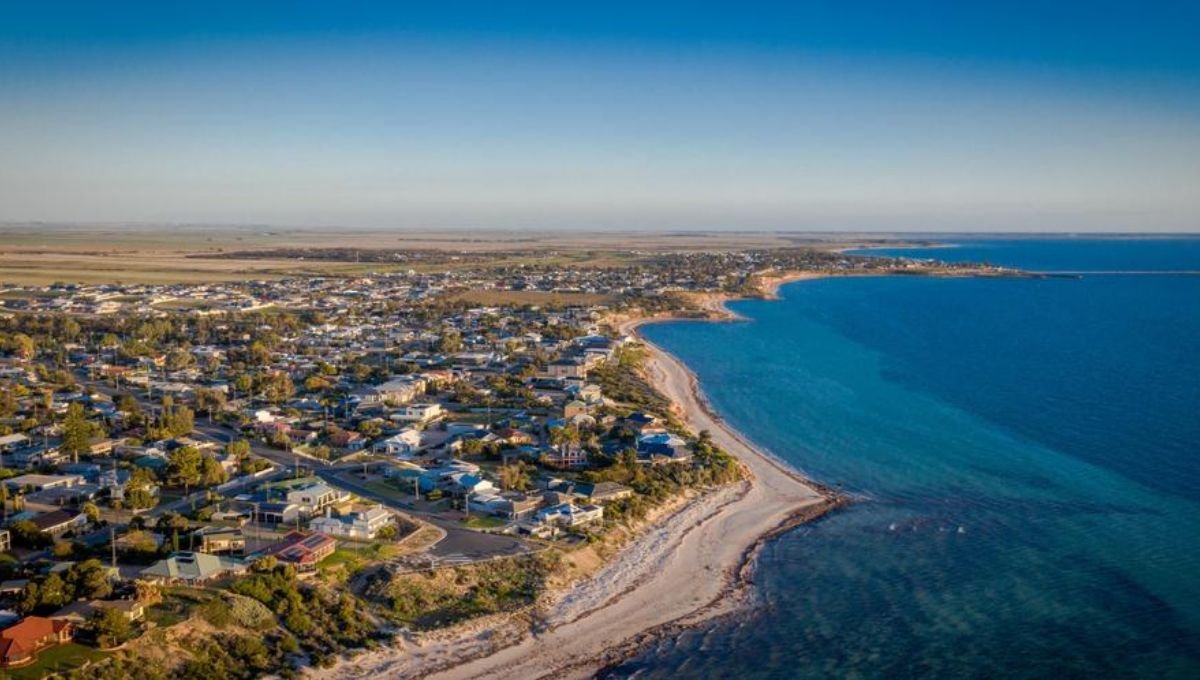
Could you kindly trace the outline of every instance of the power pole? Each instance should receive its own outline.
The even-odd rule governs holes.
[[[111,564],[113,569],[117,569],[117,552],[115,542],[115,527],[110,525],[110,535],[111,557]]]

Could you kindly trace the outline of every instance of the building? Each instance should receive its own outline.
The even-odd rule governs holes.
[[[401,376],[387,381],[381,384],[356,390],[355,394],[363,404],[376,404],[381,403],[399,405],[407,404],[425,392],[426,380],[416,376]]]
[[[571,527],[578,526],[602,520],[603,516],[603,507],[595,505],[577,506],[571,503],[565,503],[550,507],[540,511],[536,515],[537,520],[546,524]]]
[[[262,551],[262,556],[273,556],[280,561],[292,564],[298,568],[304,570],[314,569],[319,562],[332,554],[336,550],[337,542],[333,537],[320,532],[306,533],[298,531],[293,531],[285,535],[281,540]]]
[[[437,403],[421,403],[419,404],[411,404],[404,406],[389,416],[393,420],[404,422],[426,423],[442,416],[444,411],[441,405]]]
[[[547,367],[546,374],[551,377],[556,378],[571,378],[586,379],[587,375],[587,368],[584,362],[578,359],[562,359],[550,363]]]
[[[0,552],[11,550],[11,533],[6,529],[0,530]]]
[[[685,440],[675,434],[664,432],[644,434],[637,438],[637,454],[640,459],[649,459],[654,462],[682,462],[691,461],[692,453]]]
[[[380,507],[371,508],[352,512],[345,516],[336,517],[328,516],[314,519],[310,523],[310,528],[330,535],[361,540],[373,540],[381,529],[394,524],[394,515]]]
[[[73,639],[74,625],[68,621],[58,620],[36,616],[29,616],[19,622],[0,631],[0,666],[7,667],[23,666],[35,662],[39,652],[47,648],[66,643]]]
[[[469,511],[517,521],[533,514],[541,503],[540,497],[517,494],[478,493],[469,497]]]
[[[568,445],[560,447],[547,449],[541,452],[539,459],[546,466],[561,468],[576,468],[588,466],[588,456],[585,450],[576,446]]]
[[[397,456],[409,456],[417,452],[421,445],[421,434],[416,430],[409,428],[377,443],[374,448],[377,452],[381,452]]]
[[[576,400],[571,400],[565,404],[564,408],[563,417],[566,419],[570,419],[578,416],[587,415],[588,411],[588,405],[582,401]]]
[[[299,521],[301,514],[301,507],[294,503],[270,502],[258,504],[253,515],[253,520],[267,524],[285,524]]]
[[[65,488],[85,483],[84,477],[76,474],[62,475],[25,474],[5,479],[4,483],[12,493],[28,489],[35,492],[58,488]]]
[[[88,519],[83,513],[66,510],[55,510],[32,517],[31,521],[41,531],[54,536],[62,534],[87,525]]]
[[[112,609],[118,611],[128,620],[132,622],[139,620],[144,617],[145,611],[143,604],[135,600],[93,600],[89,601],[78,600],[63,607],[49,617],[55,620],[65,620],[77,625],[85,624],[99,611],[105,609]]]
[[[180,552],[141,571],[141,576],[145,578],[172,583],[201,584],[230,575],[244,572],[247,567],[243,562],[221,556],[190,552]]]
[[[592,502],[608,502],[625,498],[633,495],[633,489],[618,483],[605,481],[596,483],[582,482],[575,485],[574,492],[577,496]]]
[[[287,494],[287,502],[300,506],[303,511],[312,514],[318,513],[329,507],[345,502],[349,498],[349,494],[334,488],[322,482],[317,482],[290,490]]]
[[[6,435],[0,436],[0,453],[6,453],[29,446],[30,440],[27,435],[20,433]]]
[[[206,526],[194,531],[192,535],[196,551],[209,554],[242,554],[246,546],[245,535],[240,527]]]

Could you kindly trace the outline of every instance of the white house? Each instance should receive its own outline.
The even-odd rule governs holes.
[[[349,499],[349,494],[343,491],[334,488],[324,483],[318,482],[291,490],[287,494],[287,502],[300,506],[304,512],[311,514],[319,512],[326,508]]]
[[[391,455],[403,457],[414,455],[421,447],[421,432],[411,428],[407,428],[398,433],[377,443],[373,448],[377,451],[381,451]]]
[[[440,417],[445,413],[440,403],[421,403],[419,404],[410,404],[402,407],[398,410],[390,415],[390,419],[402,422],[427,423]]]
[[[535,517],[543,523],[562,526],[578,526],[589,523],[603,520],[603,507],[596,505],[589,505],[577,506],[572,503],[563,503],[538,511]]]
[[[380,530],[394,523],[394,518],[392,514],[381,507],[373,507],[365,510],[355,511],[346,516],[336,517],[328,516],[316,518],[310,522],[310,528],[330,535],[362,540],[371,540],[375,538]]]

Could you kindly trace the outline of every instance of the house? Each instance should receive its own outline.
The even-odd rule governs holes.
[[[209,554],[243,554],[246,544],[244,533],[240,527],[206,526],[198,529],[192,533],[193,541],[198,543],[195,547],[196,551]]]
[[[0,552],[11,550],[11,533],[6,529],[0,530]]]
[[[302,511],[309,514],[319,513],[326,508],[346,501],[349,497],[348,493],[334,488],[322,482],[316,482],[289,491],[286,496],[288,503],[299,505]]]
[[[141,576],[148,579],[173,583],[202,584],[225,576],[244,572],[247,568],[245,563],[226,557],[193,552],[179,552],[169,558],[160,561],[141,571]]]
[[[523,519],[533,514],[541,503],[540,498],[521,494],[498,494],[485,492],[471,495],[468,502],[469,511],[514,520]]]
[[[295,503],[285,502],[260,503],[255,510],[254,517],[257,521],[267,524],[283,524],[297,522],[301,515],[301,507]]]
[[[402,422],[426,423],[435,420],[443,415],[444,411],[440,403],[420,403],[418,404],[410,404],[403,406],[389,416],[390,419]]]
[[[13,667],[25,665],[35,661],[38,653],[44,649],[72,641],[74,633],[74,625],[68,621],[58,621],[48,618],[36,616],[29,616],[19,622],[0,631],[0,666]]]
[[[623,419],[623,424],[635,432],[641,434],[665,431],[658,418],[652,415],[640,412],[636,412]]]
[[[280,561],[290,563],[303,570],[313,569],[321,561],[336,551],[337,540],[328,535],[320,532],[307,533],[298,531],[293,531],[285,535],[281,540],[262,551],[263,556],[273,556]]]
[[[41,531],[54,536],[85,526],[89,520],[85,514],[64,509],[60,509],[38,515],[32,518],[32,522]]]
[[[492,482],[483,478],[477,474],[461,472],[457,472],[449,475],[448,480],[448,486],[451,491],[458,495],[463,495],[493,491],[495,488]]]
[[[542,510],[536,513],[536,519],[543,523],[552,525],[572,527],[598,521],[603,519],[603,507],[596,505],[577,506],[572,503],[563,503]]]
[[[12,493],[27,489],[35,492],[50,489],[69,487],[84,483],[84,477],[76,474],[58,475],[26,474],[5,479],[4,483]]]
[[[421,432],[408,428],[396,434],[375,444],[374,448],[377,452],[381,452],[397,456],[409,456],[417,452],[421,446]]]
[[[587,376],[587,368],[584,362],[579,359],[562,359],[549,363],[546,370],[547,375],[554,378],[574,378],[585,379]]]
[[[595,384],[586,384],[579,388],[576,393],[576,398],[590,405],[595,405],[603,403],[603,397],[601,387]]]
[[[19,433],[0,436],[0,453],[6,453],[29,446],[30,440],[26,434]]]
[[[587,415],[588,409],[588,405],[582,401],[577,400],[573,400],[566,403],[564,407],[563,416],[566,419],[571,419],[577,416]]]
[[[639,459],[649,459],[653,461],[684,462],[691,460],[692,453],[686,442],[679,436],[665,432],[645,434],[638,437],[636,449]]]
[[[592,502],[608,502],[625,498],[633,495],[633,489],[615,482],[600,482],[596,483],[586,482],[580,482],[574,486],[574,493],[579,497]]]
[[[332,447],[349,451],[360,451],[365,447],[366,439],[361,433],[348,430],[340,429],[328,437],[328,443]]]
[[[549,467],[566,468],[572,468],[585,467],[588,463],[587,452],[582,448],[571,445],[543,450],[539,456],[541,463]]]
[[[363,510],[356,510],[344,516],[334,517],[328,514],[324,517],[316,518],[310,522],[310,528],[316,531],[335,536],[361,540],[373,540],[382,528],[393,525],[395,516],[381,507],[373,507]]]
[[[354,395],[358,397],[363,404],[376,404],[380,403],[401,405],[409,403],[425,392],[426,382],[423,378],[412,376],[400,376],[378,385],[366,387],[355,391]]]
[[[98,610],[107,609],[112,609],[118,611],[128,620],[132,622],[144,618],[145,614],[145,609],[143,604],[136,600],[123,599],[119,600],[94,600],[90,603]]]
[[[50,616],[50,619],[68,621],[76,625],[86,624],[98,611],[105,609],[112,609],[118,611],[129,621],[137,621],[144,617],[145,610],[143,604],[135,600],[114,600],[110,601],[100,600],[78,600],[63,607]]]

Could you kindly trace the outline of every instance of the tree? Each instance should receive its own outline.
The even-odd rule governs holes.
[[[195,447],[185,446],[176,449],[168,454],[167,469],[168,478],[176,485],[184,486],[186,495],[192,485],[198,484],[201,480],[202,468],[202,455]]]
[[[9,528],[11,532],[13,540],[16,544],[31,548],[40,548],[48,546],[53,543],[52,537],[39,529],[32,521],[26,520],[19,520],[11,524]]]
[[[65,580],[74,598],[103,599],[112,594],[113,589],[108,570],[98,559],[89,559],[72,566],[67,570]]]
[[[102,607],[94,613],[88,623],[88,628],[95,637],[100,648],[110,648],[118,646],[131,639],[133,635],[132,626],[124,614],[114,608]]]
[[[263,381],[261,388],[265,398],[273,403],[277,403],[285,401],[294,395],[295,389],[292,381],[286,372],[276,371]]]
[[[216,459],[206,456],[202,458],[201,469],[201,483],[206,486],[216,486],[225,483],[228,479],[228,475],[224,467]]]
[[[194,356],[189,352],[183,349],[174,349],[167,354],[165,362],[167,370],[176,371],[192,366],[195,362]]]
[[[210,420],[214,417],[215,412],[223,409],[226,402],[225,394],[218,390],[204,389],[196,390],[196,406],[201,410],[206,412]]]
[[[87,516],[90,522],[95,523],[100,521],[100,509],[95,503],[87,502],[82,505],[81,508],[82,512]]]
[[[73,594],[58,573],[52,573],[42,581],[39,592],[39,605],[50,607],[61,607],[73,600]]]
[[[514,464],[504,465],[499,468],[498,477],[502,488],[506,490],[512,490],[523,491],[528,489],[531,484],[531,478],[528,468],[524,462],[517,460]]]
[[[95,428],[87,419],[82,404],[73,401],[68,407],[66,417],[62,426],[62,438],[61,449],[72,455],[74,461],[78,463],[78,454],[90,451],[90,444]]]
[[[462,342],[461,335],[456,331],[447,331],[440,336],[435,347],[437,352],[446,353],[451,353],[459,351],[462,346]]]
[[[147,580],[137,579],[134,582],[136,600],[146,606],[156,604],[162,601],[162,593],[161,588],[157,583]]]
[[[18,358],[24,360],[29,360],[33,358],[36,353],[36,347],[32,338],[24,333],[17,333],[10,337],[9,344],[14,355]]]
[[[250,453],[250,442],[247,440],[241,439],[229,442],[226,446],[226,452],[239,461]]]

